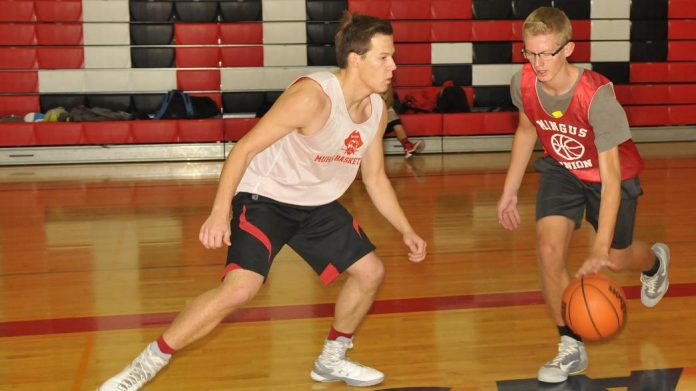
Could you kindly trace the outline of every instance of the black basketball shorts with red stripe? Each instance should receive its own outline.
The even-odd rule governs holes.
[[[225,273],[239,268],[256,272],[266,278],[275,257],[286,243],[309,264],[325,284],[329,284],[354,263],[373,251],[375,247],[349,212],[336,201],[321,206],[300,206],[279,202],[269,198],[244,192],[240,192],[234,196],[232,204],[233,216],[231,223],[231,245],[228,250]]]

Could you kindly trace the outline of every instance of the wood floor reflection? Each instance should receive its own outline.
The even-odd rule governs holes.
[[[359,331],[351,357],[386,372],[386,382],[369,390],[420,388],[424,390],[592,390],[597,389],[696,390],[696,267],[696,202],[696,147],[695,143],[638,145],[647,161],[641,179],[645,192],[639,203],[636,239],[667,242],[672,250],[671,287],[668,296],[654,309],[641,307],[638,275],[612,274],[628,291],[628,320],[622,332],[609,342],[589,344],[590,367],[585,374],[553,389],[535,382],[537,368],[556,353],[557,336],[540,297],[534,247],[534,201],[538,176],[530,170],[518,195],[523,226],[513,233],[499,227],[495,212],[509,153],[425,155],[407,161],[397,156],[387,156],[387,171],[413,226],[428,242],[428,259],[422,264],[409,264],[400,236],[373,208],[358,179],[341,200],[360,222],[386,265],[387,276],[373,310]],[[225,257],[224,250],[205,250],[197,241],[197,231],[210,210],[221,162],[64,166],[0,167],[0,390],[90,390],[125,366],[146,344],[159,335],[174,315],[193,297],[218,283]],[[326,288],[292,250],[284,249],[276,260],[267,283],[251,305],[223,324],[208,337],[181,352],[146,390],[345,390],[345,385],[312,383],[308,374],[329,328],[331,305],[342,285],[343,278]],[[594,233],[584,225],[572,241],[571,268],[577,268],[590,247]]]

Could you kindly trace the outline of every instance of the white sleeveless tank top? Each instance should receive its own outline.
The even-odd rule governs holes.
[[[370,94],[371,114],[367,120],[359,124],[354,123],[349,115],[339,81],[332,72],[318,72],[305,76],[316,81],[331,100],[331,111],[327,121],[321,129],[307,137],[296,130],[288,134],[255,156],[244,174],[236,191],[257,194],[285,203],[304,206],[314,206],[326,204],[339,198],[355,179],[363,155],[373,141],[378,128],[383,108],[383,101],[379,94]]]

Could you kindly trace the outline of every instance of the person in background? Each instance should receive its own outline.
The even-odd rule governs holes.
[[[393,133],[402,146],[404,151],[404,156],[407,160],[411,158],[416,154],[422,152],[425,147],[425,140],[416,140],[412,143],[409,139],[406,131],[397,113],[394,108],[394,93],[391,83],[388,91],[384,92],[382,96],[386,103],[388,109],[387,128],[385,134],[386,135]]]

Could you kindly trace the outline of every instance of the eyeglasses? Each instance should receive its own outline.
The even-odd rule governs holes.
[[[556,50],[553,52],[546,52],[536,53],[529,51],[524,48],[521,49],[521,53],[524,58],[531,61],[535,60],[537,57],[543,60],[550,60],[560,52],[569,42],[566,42]]]

